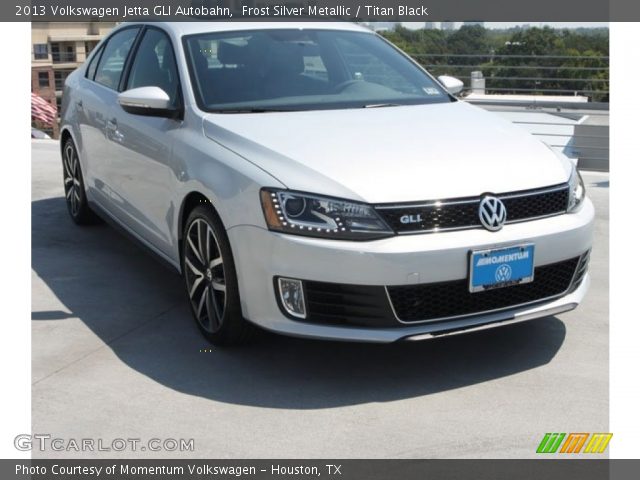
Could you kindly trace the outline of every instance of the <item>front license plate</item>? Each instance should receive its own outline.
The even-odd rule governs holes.
[[[470,275],[469,288],[470,292],[477,292],[520,284],[532,282],[534,278],[534,244],[524,244],[505,248],[472,251],[470,257]]]

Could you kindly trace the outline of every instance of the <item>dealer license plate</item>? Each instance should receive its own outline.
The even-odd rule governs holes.
[[[478,292],[532,282],[534,278],[534,244],[524,244],[503,248],[472,251],[470,257],[470,269],[469,288],[470,292]]]

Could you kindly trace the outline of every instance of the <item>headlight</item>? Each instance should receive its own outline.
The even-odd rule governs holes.
[[[394,233],[379,216],[371,206],[366,204],[285,190],[263,188],[260,193],[262,206],[267,224],[270,230],[294,234],[326,238],[350,240],[366,240],[390,236]]]
[[[583,181],[577,169],[574,166],[571,176],[569,180],[569,196],[568,207],[567,211],[570,212],[576,211],[582,203],[585,197],[585,189]]]

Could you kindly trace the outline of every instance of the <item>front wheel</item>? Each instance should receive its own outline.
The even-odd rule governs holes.
[[[249,337],[252,327],[242,316],[236,272],[229,242],[221,221],[209,205],[200,205],[193,210],[187,220],[183,234],[182,269],[192,313],[202,334],[214,345],[231,345],[243,343]]]

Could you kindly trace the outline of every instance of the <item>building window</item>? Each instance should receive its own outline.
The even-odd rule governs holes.
[[[55,43],[51,43],[52,57],[52,61],[55,63],[71,63],[76,62],[76,58],[75,49],[73,44]]]
[[[58,70],[54,72],[55,90],[63,90],[64,86],[64,83],[67,77],[72,71],[70,70]]]
[[[48,59],[48,45],[46,44],[35,44],[33,45],[34,51],[34,59],[37,60]]]
[[[89,42],[85,42],[85,51],[87,58],[89,55],[96,46],[99,43],[96,41],[87,41]]]
[[[49,72],[38,72],[38,84],[40,88],[49,88],[50,86],[49,76]]]

